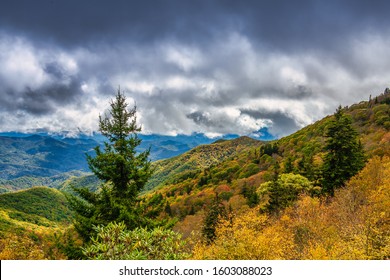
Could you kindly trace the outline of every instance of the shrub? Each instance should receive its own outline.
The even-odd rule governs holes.
[[[97,236],[91,240],[91,244],[83,249],[84,254],[88,259],[101,260],[119,260],[123,259],[144,260],[148,259],[151,260],[157,259],[172,260],[186,259],[188,256],[184,249],[185,243],[181,238],[181,235],[170,230],[159,228],[151,230],[144,228],[138,228],[131,231],[127,230],[124,223],[117,223],[113,222],[105,226],[97,226],[95,229]]]

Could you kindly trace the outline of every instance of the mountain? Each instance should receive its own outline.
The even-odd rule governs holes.
[[[93,176],[89,173],[76,170],[72,171],[66,172],[55,175],[49,177],[29,176],[24,176],[12,179],[6,180],[8,179],[0,179],[0,194],[2,193],[31,188],[31,187],[36,186],[45,186],[57,189],[61,189],[65,183],[74,179],[75,178],[82,178],[86,176]]]
[[[64,250],[73,233],[70,232],[73,215],[69,208],[67,199],[63,193],[55,189],[44,187],[35,187],[25,190],[17,191],[10,193],[0,194],[0,259],[12,259],[16,260],[29,259],[65,259]]]
[[[230,157],[250,147],[260,146],[263,142],[244,136],[231,140],[220,139],[211,144],[205,145],[201,145],[181,155],[169,159],[158,161],[153,164],[154,172],[146,187],[147,190],[153,189],[162,185],[181,181],[189,178],[202,170],[218,164]]]
[[[32,135],[25,137],[18,137],[0,136],[0,178],[9,180],[25,176],[32,176],[49,177],[73,170],[88,171],[88,166],[85,157],[85,153],[91,152],[93,147],[98,145],[98,143],[89,139],[85,140],[81,140],[75,143],[71,143],[68,141],[63,141],[57,140],[49,136]]]
[[[267,197],[262,197],[258,193],[258,189],[261,184],[271,180],[276,174],[291,173],[302,175],[309,180],[314,187],[318,186],[325,152],[325,133],[332,116],[328,116],[282,139],[266,142],[244,139],[248,143],[234,150],[239,140],[219,141],[210,145],[201,146],[177,157],[156,162],[156,171],[148,186],[154,190],[145,195],[145,205],[153,217],[178,217],[181,221],[176,224],[176,229],[187,235],[192,230],[202,227],[200,223],[204,214],[204,210],[213,200],[216,194],[237,213],[245,211],[250,207],[267,203]],[[364,101],[342,109],[345,114],[351,117],[353,126],[356,130],[366,153],[367,159],[377,156],[390,156],[390,92],[385,93],[370,101]],[[150,205],[149,201],[155,202]]]
[[[102,135],[98,134],[87,135],[78,133],[77,137],[68,137],[69,134],[52,134],[41,132],[37,134],[13,132],[4,132],[0,134],[0,185],[15,186],[15,179],[23,178],[22,181],[26,182],[30,179],[35,186],[39,182],[39,178],[46,178],[42,182],[43,185],[47,185],[51,181],[50,177],[57,176],[70,177],[65,174],[60,174],[74,170],[85,172],[89,172],[85,154],[94,152],[93,148],[102,144],[105,139]],[[150,160],[154,161],[179,155],[201,144],[207,144],[216,140],[209,138],[202,134],[194,134],[192,135],[163,136],[161,135],[139,135],[143,141],[139,147],[139,152],[151,148]],[[24,188],[24,183],[19,188]]]
[[[232,140],[220,139],[211,144],[205,145],[201,145],[193,149],[178,156],[169,159],[156,161],[152,163],[153,172],[152,176],[145,186],[145,191],[151,190],[172,182],[181,180],[189,177],[193,174],[211,166],[215,165],[228,158],[249,147],[260,146],[263,142],[243,136]],[[63,191],[71,192],[70,186],[81,187],[86,187],[95,191],[101,182],[94,175],[81,172],[73,171],[46,178],[37,178],[23,177],[7,181],[3,180],[3,184],[23,186],[24,188],[28,187],[29,181],[35,182],[35,185],[43,185],[53,187]],[[0,179],[0,186],[2,182]]]

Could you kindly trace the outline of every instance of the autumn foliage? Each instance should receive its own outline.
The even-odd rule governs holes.
[[[390,157],[381,158],[375,156],[358,175],[354,176],[343,189],[336,190],[335,197],[328,201],[318,198],[312,198],[304,193],[295,204],[287,208],[278,217],[269,217],[265,214],[261,214],[258,208],[254,208],[243,214],[221,224],[217,227],[215,242],[211,245],[206,243],[198,242],[194,249],[193,259],[389,259],[390,252]]]

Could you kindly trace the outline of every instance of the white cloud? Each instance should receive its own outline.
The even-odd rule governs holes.
[[[195,68],[201,66],[203,62],[203,58],[200,51],[196,48],[183,45],[176,43],[169,43],[165,44],[161,47],[163,58],[164,56],[167,62],[175,65],[185,72],[189,72]]]
[[[14,38],[2,35],[0,38],[0,79],[2,80],[3,86],[17,90],[21,90],[28,86],[33,88],[37,88],[48,82],[49,78],[42,68],[39,52],[35,49],[26,41],[18,37]]]
[[[139,120],[143,127],[143,132],[174,135],[180,133],[203,132],[210,136],[228,133],[249,134],[268,125],[275,135],[282,136],[332,113],[339,104],[348,105],[379,93],[389,84],[390,71],[386,58],[390,56],[389,39],[381,37],[363,37],[359,40],[345,43],[351,49],[342,57],[323,52],[291,53],[275,52],[255,43],[245,36],[234,32],[229,35],[201,46],[187,45],[180,42],[163,41],[153,45],[140,47],[135,44],[124,43],[112,48],[104,45],[93,48],[77,48],[69,51],[54,47],[38,48],[26,39],[0,36],[0,82],[0,98],[9,102],[14,101],[22,106],[14,107],[18,117],[8,117],[0,126],[0,130],[12,130],[44,127],[51,130],[96,129],[98,116],[108,108],[108,102],[120,84],[128,97],[130,105],[137,103]],[[54,92],[46,97],[54,107],[49,116],[44,114],[31,117],[23,106],[29,106],[21,93],[27,86],[33,89],[53,86],[61,83],[70,84],[75,83],[74,92],[64,92],[72,95],[73,99],[66,99],[65,104]],[[61,75],[56,76],[44,67],[54,63]],[[17,96],[11,98],[5,94],[5,87],[11,87]],[[7,113],[3,109],[2,116]]]
[[[286,66],[281,68],[281,77],[284,79],[291,81],[293,84],[298,85],[303,85],[307,83],[307,79],[305,74],[297,70],[290,67],[290,66]]]

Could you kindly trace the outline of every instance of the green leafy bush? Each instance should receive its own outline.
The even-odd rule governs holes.
[[[99,226],[95,227],[96,237],[92,238],[89,246],[84,247],[83,252],[88,259],[101,260],[121,260],[125,259],[142,260],[156,260],[175,260],[184,259],[189,256],[185,251],[185,242],[181,239],[181,235],[170,230],[159,228],[151,230],[143,228],[138,228],[131,231],[127,230],[124,222],[118,223],[113,222],[105,226]]]

